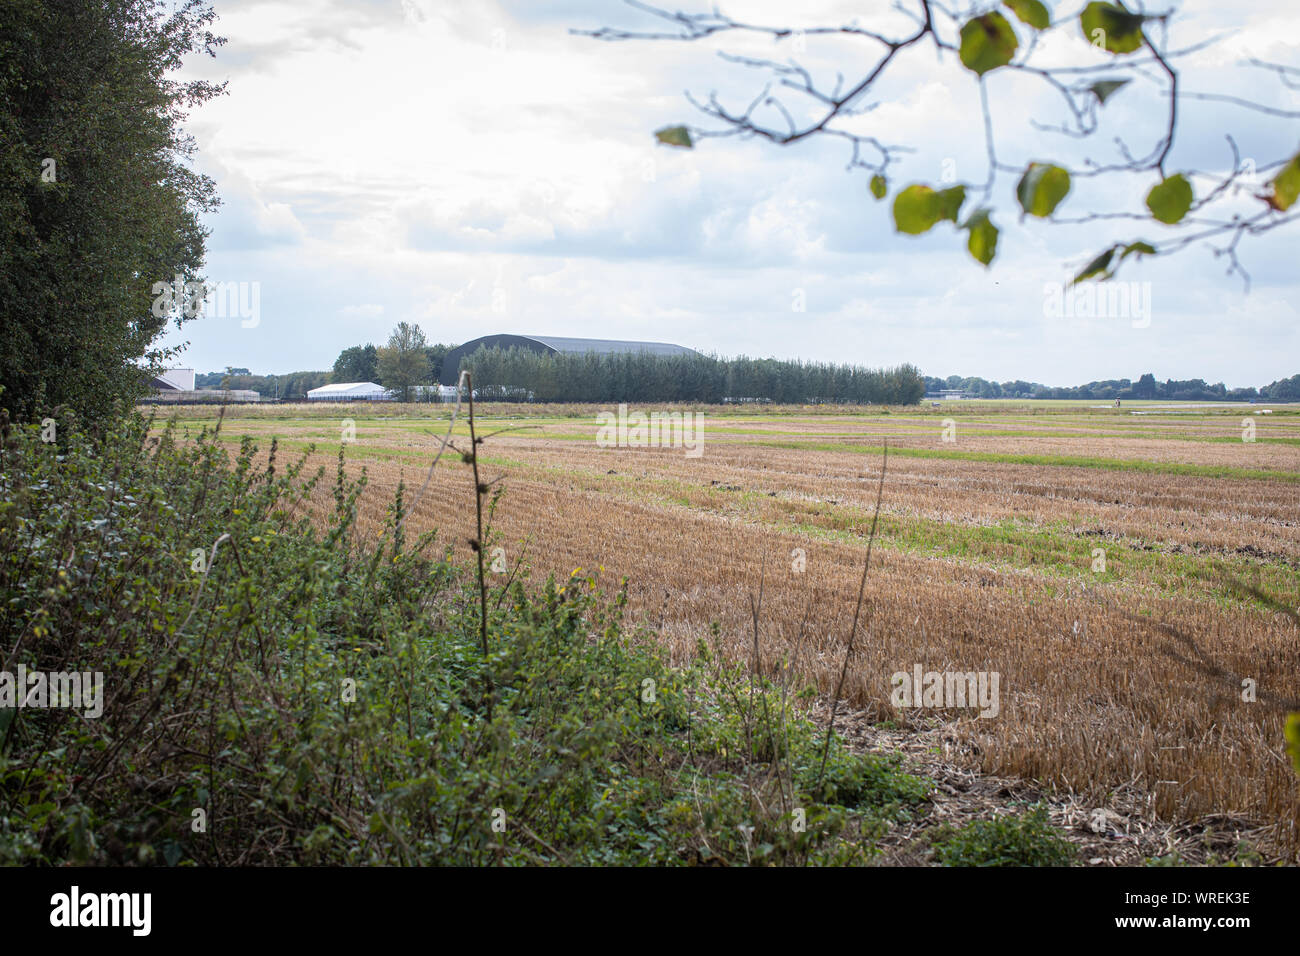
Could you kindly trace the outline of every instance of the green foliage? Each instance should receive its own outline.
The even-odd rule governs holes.
[[[924,234],[940,220],[939,204],[935,192],[931,187],[921,184],[913,184],[900,191],[895,198],[893,213],[896,231],[911,235]]]
[[[1284,733],[1287,749],[1297,774],[1300,774],[1300,713],[1290,713],[1287,718]]]
[[[1145,862],[1146,866],[1158,868],[1172,868],[1183,867],[1192,865],[1185,861],[1182,857],[1176,850],[1170,853],[1162,856],[1147,859]]]
[[[955,375],[946,377],[924,376],[926,391],[936,391],[948,388],[964,390],[968,396],[988,399],[1009,398],[1075,400],[1158,399],[1181,401],[1245,401],[1263,398],[1281,402],[1300,401],[1300,374],[1259,388],[1251,387],[1228,389],[1222,382],[1211,384],[1202,379],[1156,381],[1152,373],[1146,373],[1136,382],[1126,379],[1095,381],[1072,387],[1050,387],[1042,384],[1020,380],[1000,383],[975,376],[966,377]],[[1139,241],[1120,246],[1123,255],[1150,254],[1151,244]],[[1077,281],[1087,278],[1084,274],[1100,261],[1099,257],[1084,269]]]
[[[1300,153],[1289,161],[1272,181],[1273,192],[1270,198],[1270,203],[1275,209],[1284,212],[1290,209],[1300,195]]]
[[[438,384],[443,363],[447,353],[457,346],[450,344],[436,343],[436,344],[426,346],[427,365],[426,382],[430,384]]]
[[[1003,15],[995,11],[975,18],[965,24],[960,33],[961,40],[959,54],[962,64],[980,76],[1011,61],[1018,46],[1018,40],[1012,27]]]
[[[956,222],[965,197],[965,187],[961,185],[938,191],[921,184],[914,184],[901,191],[895,199],[894,212],[896,230],[908,234],[922,234],[941,220]]]
[[[193,144],[182,126],[189,109],[220,93],[222,88],[203,81],[179,82],[168,77],[187,54],[211,52],[223,42],[207,30],[215,17],[205,2],[181,5],[171,13],[143,0],[72,0],[55,4],[32,0],[8,0],[0,6],[0,317],[5,333],[0,339],[0,404],[19,420],[29,420],[38,407],[61,404],[77,410],[85,421],[105,421],[146,391],[151,374],[176,352],[155,345],[170,319],[164,307],[155,312],[154,282],[199,281],[206,233],[199,216],[217,207],[213,181],[190,168]]]
[[[378,350],[378,366],[379,384],[398,393],[402,401],[409,400],[411,387],[429,380],[429,359],[425,335],[418,325],[402,321],[397,325],[390,336],[387,346]]]
[[[1037,30],[1044,30],[1050,27],[1050,13],[1046,6],[1038,0],[1006,0],[1005,5],[1025,24]]]
[[[1048,823],[1045,808],[1037,807],[1026,814],[972,822],[959,830],[947,825],[930,836],[937,860],[948,866],[1068,866],[1076,853],[1071,844],[1057,835]]]
[[[363,346],[353,346],[343,350],[334,363],[332,380],[336,382],[376,382],[378,375],[378,351],[374,345],[369,343]]]
[[[1080,25],[1085,39],[1113,54],[1124,54],[1136,51],[1143,43],[1142,27],[1146,17],[1131,13],[1114,4],[1102,2],[1090,2],[1080,15]]]
[[[1259,389],[1260,397],[1282,402],[1295,402],[1300,401],[1300,373],[1287,378],[1275,381]]]
[[[999,230],[990,220],[990,210],[983,208],[975,211],[963,226],[968,232],[968,249],[974,258],[986,266],[990,265],[995,256]]]
[[[1070,190],[1070,175],[1065,169],[1053,165],[1034,162],[1029,164],[1016,189],[1017,199],[1024,213],[1038,217],[1049,217]]]
[[[741,357],[729,359],[697,354],[661,355],[642,353],[539,353],[524,349],[481,348],[461,359],[459,369],[472,368],[476,392],[486,400],[553,402],[684,402],[768,401],[786,404],[828,403],[847,404],[915,404],[925,391],[919,371],[911,364],[882,370],[849,365]]]
[[[1178,174],[1164,180],[1151,189],[1146,200],[1146,205],[1156,219],[1166,224],[1175,224],[1182,220],[1191,207],[1194,198],[1191,184],[1184,175]]]
[[[61,413],[59,445],[41,443],[36,426],[14,428],[0,415],[0,626],[17,641],[16,659],[31,670],[103,672],[103,716],[92,720],[60,708],[0,710],[0,863],[81,864],[789,864],[867,862],[883,823],[923,803],[927,787],[886,758],[852,756],[833,740],[825,779],[817,771],[822,731],[793,710],[789,690],[720,664],[706,643],[686,666],[671,666],[656,644],[623,624],[624,591],[606,598],[579,572],[530,592],[518,581],[491,587],[488,656],[479,647],[476,583],[434,549],[433,533],[408,542],[400,519],[408,505],[401,487],[377,540],[359,540],[355,518],[366,478],[347,480],[341,455],[334,480],[244,440],[232,460],[220,438],[221,423],[182,441],[174,424],[159,430],[132,418],[94,445]],[[332,507],[312,520],[305,505],[332,498]]]
[[[1117,244],[1104,251],[1082,269],[1075,277],[1072,284],[1076,284],[1091,278],[1098,277],[1102,280],[1112,278],[1114,270],[1109,267],[1116,252],[1120,252],[1119,263],[1130,255],[1153,255],[1157,250],[1149,243],[1140,240],[1129,244]]]
[[[1104,105],[1112,95],[1130,83],[1131,81],[1126,78],[1121,80],[1107,80],[1095,82],[1089,86],[1089,90],[1095,94],[1099,102]]]
[[[308,390],[327,384],[331,379],[330,373],[325,371],[301,371],[269,375],[254,375],[238,370],[229,370],[225,372],[196,374],[196,389],[227,389],[256,391],[264,399],[305,400]]]
[[[693,143],[688,128],[682,124],[663,128],[655,132],[656,139],[660,142],[672,146],[686,148],[693,148]]]
[[[978,78],[982,111],[991,137],[997,104],[983,77],[1001,67],[1066,99],[1065,125],[1031,118],[1027,121],[1038,133],[1060,133],[1084,141],[1107,128],[1098,113],[1116,93],[1135,83],[1149,83],[1168,108],[1162,108],[1155,151],[1144,157],[1115,138],[1118,157],[1113,161],[1084,160],[1079,171],[1053,162],[1032,163],[1020,176],[1016,192],[1023,214],[1048,219],[1071,191],[1072,177],[1087,176],[1093,195],[1105,195],[1105,184],[1128,173],[1163,172],[1189,111],[1175,101],[1187,95],[1175,80],[1199,45],[1176,44],[1166,35],[1176,19],[1175,10],[1133,12],[1122,2],[1087,2],[1077,16],[1081,33],[1093,48],[1117,55],[1147,52],[1127,65],[1157,64],[1158,70],[1125,70],[1126,63],[1077,48],[1069,63],[1037,44],[1038,34],[1053,27],[1051,9],[1041,0],[1003,0],[998,4],[974,4],[962,17],[956,51],[963,66]],[[866,97],[896,98],[899,91],[882,87],[898,59],[930,48],[939,57],[954,49],[950,23],[941,27],[928,16],[919,18],[914,32],[881,22],[864,32],[882,41],[883,48],[865,59],[849,50],[842,54],[842,69],[827,68],[824,55],[815,70],[796,62],[726,56],[731,63],[767,72],[766,86],[741,109],[715,97],[691,103],[720,128],[709,129],[708,135],[756,138],[781,146],[829,138],[849,144],[848,169],[866,172],[870,194],[878,201],[888,193],[887,174],[902,153],[913,151],[916,144],[891,145],[837,121],[852,113],[851,104]],[[1281,169],[1265,189],[1252,193],[1265,208],[1226,210],[1222,216],[1187,223],[1192,172],[1156,187],[1146,208],[1100,214],[1203,227],[1200,232],[1153,248],[1149,255],[1170,255],[1218,236],[1230,237],[1233,251],[1244,236],[1256,237],[1290,222],[1273,212],[1287,212],[1300,197],[1300,156],[1257,164],[1262,169]],[[762,33],[778,43],[806,31],[829,35],[844,29],[831,24],[797,27],[749,23],[718,13],[686,13],[652,9],[688,41]],[[931,187],[918,182],[896,193],[891,212],[896,233],[926,235],[942,218],[954,218]],[[981,228],[967,231],[967,248],[986,268],[993,261],[998,234],[985,217],[971,217]],[[1243,165],[1200,201],[1206,208],[1242,195]],[[993,190],[1008,167],[997,159],[1003,149],[990,139],[985,190]],[[598,39],[665,39],[665,34],[606,28],[583,32]],[[1110,278],[1123,261],[1111,248],[1082,276]],[[1291,67],[1252,59],[1251,65],[1272,71],[1285,86]],[[1020,109],[1029,101],[1007,86],[1002,106]],[[1243,105],[1278,115],[1264,100]],[[1246,280],[1246,273],[1234,257],[1231,272]],[[833,86],[817,80],[821,71],[837,79]],[[1155,39],[1146,29],[1149,22],[1163,27]],[[1019,42],[1024,29],[1031,31],[1023,48]],[[1035,52],[1050,63],[1034,64]]]
[[[826,802],[851,808],[886,810],[893,817],[925,801],[930,784],[927,780],[900,772],[900,759],[895,755],[886,756],[870,754],[856,755],[841,751],[828,763],[823,776],[819,765],[810,764],[802,768],[800,781],[809,791]]]
[[[947,189],[935,192],[935,200],[937,204],[939,219],[957,223],[960,211],[965,199],[965,186],[957,185]]]
[[[1113,246],[1103,252],[1085,266],[1075,277],[1073,281],[1075,284],[1096,276],[1108,278],[1110,274],[1108,269],[1117,247]]]

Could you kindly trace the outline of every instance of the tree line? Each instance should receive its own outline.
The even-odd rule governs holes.
[[[662,356],[645,353],[536,353],[529,349],[480,349],[462,360],[459,368],[472,368],[476,393],[484,399],[542,402],[742,402],[864,404],[915,404],[923,396],[925,380],[912,364],[882,370],[853,365],[739,357],[731,359],[695,354]],[[196,375],[196,388],[253,389],[265,399],[304,400],[309,390],[333,382],[374,382],[394,391],[404,401],[430,397],[415,386],[437,384],[450,344],[429,344],[418,324],[402,322],[394,329],[385,346],[357,345],[343,349],[330,371],[307,371],[276,375],[252,375],[246,367]]]
[[[1000,383],[977,377],[949,376],[945,378],[925,375],[926,393],[935,393],[945,389],[960,389],[968,397],[982,398],[1112,400],[1136,399],[1190,401],[1245,401],[1262,399],[1283,402],[1300,401],[1300,374],[1259,387],[1242,387],[1229,389],[1222,383],[1208,384],[1202,379],[1157,381],[1152,373],[1146,373],[1136,381],[1125,379],[1095,381],[1072,387],[1053,387],[1021,380]]]
[[[781,404],[915,404],[924,394],[924,378],[914,365],[875,369],[855,365],[741,357],[729,359],[697,354],[658,355],[642,352],[616,353],[540,353],[518,348],[482,348],[461,360],[460,369],[471,368],[476,392],[483,398],[543,402],[769,402]]]
[[[481,349],[460,364],[473,369],[476,389],[483,398],[540,402],[689,401],[710,403],[759,401],[783,404],[910,404],[945,389],[960,389],[967,397],[1024,399],[1230,401],[1300,402],[1300,374],[1258,387],[1232,388],[1198,379],[1157,381],[1151,372],[1134,381],[1126,378],[1096,381],[1074,387],[1057,387],[1021,380],[998,382],[975,376],[922,376],[913,365],[880,371],[849,365],[741,357],[732,359],[695,355],[655,356],[642,353],[539,353],[518,349]],[[415,386],[437,384],[444,358],[455,344],[428,344],[418,326],[400,325],[383,348],[368,344],[344,348],[331,370],[299,371],[276,375],[253,375],[246,367],[196,375],[196,388],[252,389],[266,399],[305,400],[308,390],[333,382],[376,382],[412,400],[418,397]]]
[[[309,390],[334,382],[373,382],[395,391],[404,401],[414,398],[414,386],[436,384],[444,356],[454,345],[428,343],[424,333],[417,324],[402,322],[391,333],[387,345],[378,348],[373,343],[351,346],[341,351],[331,370],[293,372],[279,375],[253,375],[248,368],[227,367],[224,371],[196,375],[196,388],[245,389],[255,391],[264,399],[305,400]]]

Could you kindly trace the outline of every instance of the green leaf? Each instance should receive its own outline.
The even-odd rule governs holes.
[[[877,174],[871,178],[869,187],[872,194],[876,200],[883,199],[887,193],[887,180],[882,176]]]
[[[1284,735],[1287,742],[1287,749],[1290,755],[1296,773],[1300,775],[1300,713],[1290,713],[1287,718],[1284,731]]]
[[[995,256],[999,230],[991,222],[988,209],[981,208],[975,211],[962,227],[968,230],[968,250],[975,259],[987,267]]]
[[[1038,0],[1005,0],[1005,6],[1012,10],[1021,21],[1037,30],[1047,29],[1050,25],[1050,13],[1047,7]]]
[[[913,235],[923,234],[940,220],[940,207],[938,197],[934,190],[927,186],[919,184],[913,184],[896,195],[893,209],[896,231]]]
[[[1184,175],[1178,174],[1165,180],[1151,189],[1146,200],[1146,205],[1156,219],[1167,224],[1176,224],[1184,217],[1191,206],[1194,198],[1192,187]]]
[[[1107,270],[1118,246],[1112,246],[1099,255],[1081,270],[1075,277],[1072,284],[1077,284],[1100,274],[1103,279],[1108,278],[1110,274]]]
[[[1111,3],[1090,2],[1080,15],[1080,23],[1085,39],[1113,54],[1131,53],[1139,48],[1143,41],[1142,28],[1145,17],[1139,14],[1133,14]]]
[[[1128,78],[1119,80],[1112,80],[1098,81],[1090,86],[1089,90],[1095,94],[1102,105],[1116,92],[1131,82]]]
[[[1045,218],[1050,215],[1070,191],[1070,176],[1066,170],[1051,164],[1030,163],[1017,186],[1017,198],[1023,211],[1027,214]]]
[[[1300,155],[1297,155],[1286,165],[1272,181],[1273,189],[1270,205],[1277,210],[1285,212],[1295,203],[1300,193]]]
[[[957,223],[958,215],[965,198],[965,188],[962,184],[937,192],[935,196],[940,219],[945,219]]]
[[[661,128],[655,132],[657,140],[667,145],[686,148],[693,148],[693,143],[688,128],[683,125]]]
[[[962,28],[959,55],[963,65],[980,75],[1010,62],[1018,46],[1018,40],[1010,24],[1000,13],[991,12],[970,21]]]
[[[1153,245],[1145,241],[1139,240],[1124,246],[1120,257],[1121,261],[1126,258],[1131,254],[1140,257],[1144,255],[1156,255],[1156,250]]]

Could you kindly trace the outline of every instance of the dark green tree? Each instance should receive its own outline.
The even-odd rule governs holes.
[[[1300,373],[1289,378],[1276,381],[1260,389],[1260,396],[1276,401],[1295,402],[1300,401]]]
[[[483,398],[544,402],[672,402],[717,403],[727,400],[783,403],[916,404],[925,392],[925,381],[915,367],[907,365],[889,369],[869,369],[858,366],[748,358],[722,359],[707,355],[656,355],[645,353],[538,353],[524,349],[483,348],[462,359],[460,369],[472,368],[476,390]]]
[[[426,346],[425,350],[428,361],[427,382],[433,384],[438,382],[444,358],[449,351],[457,345],[439,343]]]
[[[170,6],[148,0],[5,0],[0,5],[0,339],[0,403],[19,419],[28,419],[47,408],[64,404],[88,420],[102,419],[126,407],[146,391],[150,376],[179,350],[159,348],[157,340],[170,321],[184,322],[186,302],[166,298],[176,281],[200,282],[206,233],[199,216],[218,205],[213,182],[187,165],[196,148],[182,125],[189,109],[221,93],[224,87],[201,81],[179,82],[169,77],[188,53],[214,53],[224,41],[208,30],[216,16],[204,0]]]
[[[333,382],[375,382],[378,376],[378,351],[372,343],[364,346],[354,346],[343,350],[335,361],[333,368]]]

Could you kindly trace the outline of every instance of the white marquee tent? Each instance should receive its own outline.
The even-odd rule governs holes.
[[[307,397],[309,401],[378,401],[391,400],[388,392],[383,386],[370,382],[356,382],[352,383],[334,383],[308,390]]]

